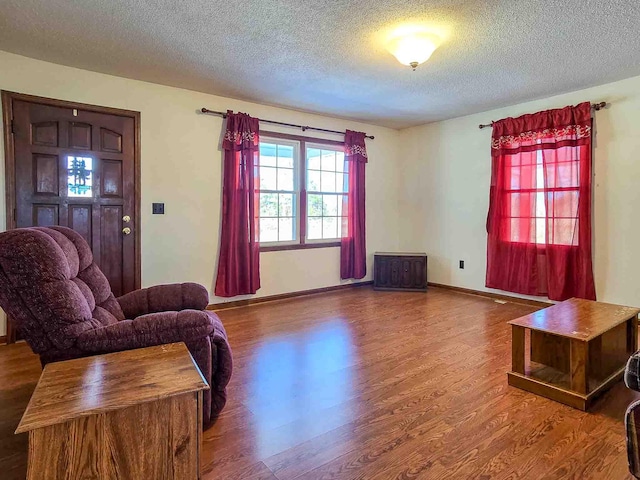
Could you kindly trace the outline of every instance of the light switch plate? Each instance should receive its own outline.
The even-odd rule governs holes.
[[[164,203],[152,203],[152,214],[164,214]]]

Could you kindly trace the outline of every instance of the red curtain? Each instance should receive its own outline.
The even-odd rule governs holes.
[[[259,129],[258,120],[242,113],[235,114],[227,111],[226,130],[222,144],[224,152],[222,223],[218,270],[215,291],[216,296],[229,297],[244,294],[254,294],[260,287],[258,228],[257,227],[259,208],[259,176],[258,172],[259,138]]]
[[[365,168],[367,161],[367,156],[364,133],[347,130],[345,136],[345,166],[348,170],[348,180],[349,184],[348,195],[342,210],[348,212],[342,223],[341,254],[341,263],[340,267],[341,279],[362,279],[366,274],[366,236],[365,213]]]
[[[553,300],[563,300],[574,297],[596,300],[592,264],[592,237],[591,228],[592,128],[591,105],[586,101],[578,106],[546,111],[516,118],[508,118],[494,123],[492,139],[492,174],[489,211],[487,221],[488,241],[486,287],[530,295],[544,295]]]

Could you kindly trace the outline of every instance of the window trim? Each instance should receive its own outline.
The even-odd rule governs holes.
[[[325,248],[333,248],[341,246],[341,239],[317,240],[307,241],[306,237],[307,223],[307,199],[306,178],[307,174],[306,143],[334,147],[339,147],[344,148],[344,142],[323,139],[321,138],[287,134],[277,132],[263,131],[260,134],[260,142],[263,138],[298,142],[298,176],[297,181],[299,186],[297,211],[299,212],[298,221],[298,239],[295,243],[289,242],[268,242],[260,243],[260,252],[265,252]]]

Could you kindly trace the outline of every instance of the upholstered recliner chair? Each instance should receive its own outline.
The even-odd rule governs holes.
[[[634,477],[640,479],[640,399],[628,406],[625,417],[625,420],[629,468]],[[626,386],[635,391],[640,392],[640,351],[633,354],[629,359],[625,370],[624,379]]]
[[[185,343],[211,388],[203,397],[203,421],[207,427],[226,404],[226,386],[231,376],[232,357],[223,325],[215,314],[204,309],[208,303],[208,293],[203,286],[193,283],[162,285],[131,292],[116,299],[105,276],[94,262],[92,253],[86,241],[76,231],[63,227],[14,229],[0,234],[0,305],[13,319],[21,334],[34,352],[39,355],[43,365],[50,362],[175,342]]]

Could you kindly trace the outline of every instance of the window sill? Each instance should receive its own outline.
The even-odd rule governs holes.
[[[260,246],[260,252],[286,251],[287,250],[300,250],[320,248],[340,247],[341,243],[339,240],[334,242],[322,242],[316,243],[298,244],[280,245]]]
[[[538,243],[514,241],[500,240],[499,242],[503,245],[508,245],[512,246],[516,248],[535,248],[539,254],[546,254],[547,248],[560,249],[564,249],[568,250],[573,249],[578,249],[580,245],[554,244]]]

